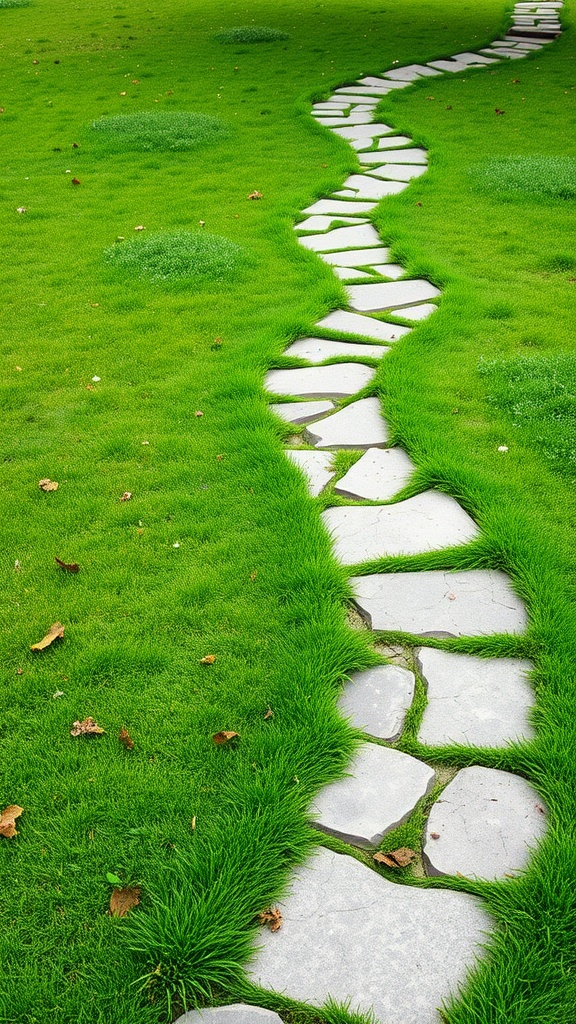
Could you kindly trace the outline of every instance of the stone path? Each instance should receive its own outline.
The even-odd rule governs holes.
[[[268,372],[267,391],[285,399],[269,408],[288,423],[305,424],[301,445],[285,452],[315,497],[331,484],[340,503],[322,513],[337,559],[349,566],[380,558],[468,545],[480,529],[454,498],[433,490],[403,498],[415,468],[406,452],[389,446],[389,431],[377,398],[369,395],[375,364],[397,340],[409,345],[413,325],[433,314],[441,292],[430,280],[410,278],[391,258],[369,218],[379,199],[401,192],[426,170],[427,152],[383,122],[373,121],[373,109],[384,95],[423,79],[525,58],[560,34],[559,3],[516,3],[509,32],[483,49],[393,69],[337,89],[327,101],[314,104],[311,116],[349,142],[361,165],[338,190],[306,207],[296,228],[298,244],[316,253],[346,284],[349,309],[334,310],[314,324],[314,336],[295,340],[285,353],[302,361],[302,367]],[[532,740],[530,662],[514,658],[474,657],[424,645],[421,638],[482,637],[498,634],[523,635],[528,613],[505,574],[497,570],[428,571],[356,574],[350,581],[359,611],[372,630],[405,634],[400,665],[384,664],[352,675],[341,691],[340,709],[365,738],[344,778],[325,786],[310,809],[311,824],[357,847],[372,849],[434,791],[420,851],[425,874],[501,881],[522,871],[546,826],[546,809],[530,783],[517,775],[476,765],[458,771],[446,785],[424,761],[387,746],[400,736],[415,693],[417,672],[429,700],[419,725],[418,740],[428,747],[500,748]],[[439,1024],[438,1008],[462,985],[492,926],[480,900],[463,892],[396,884],[354,857],[321,849],[293,875],[291,890],[281,905],[283,926],[274,933],[264,929],[248,976],[258,985],[318,1007],[329,997],[375,1016],[383,1024]],[[279,1024],[268,1010],[241,1005],[186,1013],[179,1024]],[[336,480],[332,453],[345,448],[359,454],[351,468]]]

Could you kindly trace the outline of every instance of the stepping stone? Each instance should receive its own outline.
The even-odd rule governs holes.
[[[483,658],[422,647],[417,655],[419,670],[427,688],[428,700],[418,735],[419,742],[430,745],[458,744],[481,747],[503,747],[514,742],[533,739],[534,732],[528,720],[528,713],[534,703],[534,696],[527,677],[533,666],[528,660],[509,658]]]
[[[217,1007],[205,1008],[198,1010],[192,1010],[185,1013],[176,1020],[174,1024],[282,1024],[281,1018],[273,1011],[257,1006],[240,1003]]]
[[[383,87],[388,91],[392,89],[404,88],[409,83],[405,81],[394,81],[388,77],[388,72],[386,72],[384,77],[366,77],[359,80],[360,86],[371,88],[373,87],[379,89]]]
[[[450,59],[430,62],[429,66],[440,70],[438,71],[455,73],[463,71],[467,71],[471,69],[471,67],[468,63],[464,63]]]
[[[391,181],[382,181],[367,175],[353,174],[344,182],[345,188],[355,189],[361,198],[371,198],[380,199],[386,196],[397,194],[402,191],[407,187],[406,183]]]
[[[354,104],[361,103],[374,109],[380,101],[381,95],[385,95],[385,92],[380,95],[350,94],[343,90],[343,94],[338,94],[338,98],[341,102],[345,102],[349,105]],[[386,90],[387,92],[391,90]]]
[[[372,112],[360,112],[362,113],[353,114],[340,118],[317,117],[318,123],[330,127],[343,127],[359,125],[366,125],[370,123],[372,119]]]
[[[332,507],[322,512],[322,519],[333,540],[335,555],[342,564],[351,565],[377,558],[404,555],[413,555],[469,543],[479,535],[478,527],[454,499],[437,491],[429,491],[392,505]]]
[[[314,338],[302,338],[293,343],[285,352],[285,356],[293,356],[308,360],[313,363],[320,363],[327,359],[339,356],[349,356],[366,357],[379,359],[390,350],[382,345],[374,345]]]
[[[346,139],[374,139],[391,133],[395,130],[390,126],[380,123],[373,123],[375,122],[348,128],[338,128],[335,133]]]
[[[332,199],[321,199],[304,209],[301,213],[312,214],[331,214],[360,215],[371,211],[376,208],[377,203],[373,202],[364,202],[360,201],[352,202],[340,201]]]
[[[370,268],[374,271],[385,277],[396,280],[404,276],[406,272],[406,269],[397,264],[390,263],[390,264],[377,265]]]
[[[522,634],[527,626],[527,616],[524,604],[513,591],[507,576],[498,570],[468,570],[460,571],[428,570],[428,571],[370,575],[351,578],[350,582],[355,592],[357,605],[373,630],[400,631],[426,636],[483,636],[498,633]]]
[[[393,82],[387,82],[386,85],[378,86],[346,86],[341,89],[336,89],[334,93],[335,97],[345,95],[353,98],[361,96],[372,96],[380,98],[386,95],[393,89]]]
[[[366,743],[357,752],[349,769],[349,777],[325,785],[313,802],[311,810],[312,823],[321,830],[364,848],[379,845],[385,834],[406,820],[419,802],[435,784],[435,773],[429,766],[405,753],[375,744]]]
[[[424,65],[413,64],[400,68],[396,68],[389,70],[385,73],[387,80],[391,80],[412,81],[417,80],[422,77],[430,77],[441,73]]]
[[[543,44],[531,42],[527,42],[517,41],[516,46],[518,50],[530,51],[539,50],[543,49]]]
[[[375,280],[372,274],[361,271],[354,268],[335,266],[333,269],[334,274],[341,280],[346,282],[358,280],[360,278],[369,281]]]
[[[428,875],[458,875],[485,880],[494,880],[517,874],[526,867],[532,851],[546,831],[546,808],[538,794],[524,778],[507,772],[476,766],[461,769],[431,808],[425,832],[424,856]]]
[[[338,228],[324,234],[307,236],[298,238],[299,244],[311,250],[324,252],[362,247],[373,247],[380,244],[380,237],[371,223],[358,226]]]
[[[305,433],[306,441],[318,448],[367,449],[373,447],[385,446],[388,440],[388,429],[380,413],[380,401],[376,398],[364,398],[351,404],[315,424],[313,429],[308,428]]]
[[[351,396],[369,383],[375,373],[374,368],[355,363],[340,363],[328,366],[297,369],[278,369],[269,371],[265,378],[265,388],[272,393],[280,395],[291,395],[297,397],[324,398],[332,397],[339,398]]]
[[[285,450],[284,454],[300,469],[306,478],[309,492],[312,497],[317,497],[335,474],[331,468],[332,456],[323,452],[317,452],[305,450]]]
[[[404,165],[396,163],[389,163],[380,166],[370,167],[370,174],[380,178],[403,181],[409,181],[426,173],[427,167],[415,165]]]
[[[365,249],[336,253],[320,254],[320,258],[332,265],[337,265],[351,267],[369,266],[375,262],[386,262],[389,258],[389,249],[384,247]]]
[[[367,218],[345,216],[336,214],[331,216],[326,216],[320,215],[316,216],[312,216],[301,222],[293,226],[294,230],[298,232],[311,231],[326,231],[336,222],[343,222],[351,224],[358,224],[367,223]]]
[[[400,161],[403,165],[408,164],[412,164],[423,165],[427,164],[427,151],[423,149],[414,147],[415,148],[405,149],[400,153],[393,152],[389,155],[380,151],[372,153],[365,153],[360,157],[361,163],[372,162],[388,163]]]
[[[392,342],[410,332],[410,328],[388,323],[369,317],[364,317],[358,314],[342,310],[334,310],[316,323],[316,327],[353,334],[363,337],[384,342]]]
[[[407,454],[401,448],[391,448],[387,449],[370,449],[361,457],[335,485],[335,493],[345,497],[378,501],[387,501],[394,497],[399,490],[406,486],[415,468]]]
[[[296,424],[304,423],[308,423],[318,419],[334,409],[333,403],[326,401],[313,401],[309,402],[279,403],[269,405],[269,409],[285,421]]]
[[[354,858],[321,849],[293,874],[289,895],[279,904],[284,924],[275,934],[263,927],[257,938],[260,951],[247,969],[249,979],[257,985],[320,1008],[329,997],[388,1024],[438,1024],[437,1007],[458,991],[482,951],[492,923],[479,899],[467,894],[448,890],[415,888],[390,882]]]
[[[390,314],[396,316],[401,317],[407,320],[416,321],[420,321],[426,318],[438,309],[438,306],[430,303],[425,303],[420,305],[405,307],[398,309],[390,310]]]
[[[425,279],[411,279],[403,282],[353,285],[347,289],[350,300],[350,304],[353,309],[361,311],[375,311],[408,305],[435,297],[441,294],[440,290]]]
[[[371,736],[391,742],[397,739],[403,728],[406,715],[414,697],[415,677],[411,671],[396,665],[381,665],[351,675],[350,681],[345,683],[337,705],[345,717],[349,718],[353,727],[362,730]]]
[[[390,136],[379,140],[378,149],[383,150],[391,149],[405,146],[409,146],[413,143],[413,139],[404,135],[399,135],[395,136]]]
[[[500,47],[502,48],[482,49],[480,52],[485,54],[490,53],[496,54],[500,57],[504,57],[512,59],[519,59],[527,56],[527,54],[517,50]]]

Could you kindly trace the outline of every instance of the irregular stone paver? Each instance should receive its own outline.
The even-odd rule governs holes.
[[[243,1004],[232,1004],[224,1006],[189,1011],[178,1018],[174,1024],[282,1024],[281,1018],[274,1012],[258,1006]]]
[[[428,698],[418,736],[420,743],[432,745],[445,745],[455,743],[472,746],[502,747],[514,742],[533,738],[534,732],[528,720],[528,713],[535,700],[527,676],[533,666],[528,660],[509,658],[483,658],[422,647],[417,654],[418,667],[427,688]]]
[[[362,153],[359,159],[361,163],[372,162],[378,162],[382,163],[391,162],[400,162],[404,165],[411,164],[423,165],[427,164],[427,154],[426,150],[419,148],[403,149],[401,153],[395,152],[387,153],[382,151],[382,149],[372,153]]]
[[[381,166],[375,166],[370,168],[370,174],[381,178],[402,181],[407,181],[420,176],[426,172],[427,167],[415,165],[403,165],[399,163],[388,163]]]
[[[356,1012],[374,1011],[376,1019],[387,1024],[438,1024],[437,1007],[465,981],[467,971],[482,954],[481,946],[492,923],[479,900],[466,894],[436,889],[416,889],[390,882],[353,858],[322,849],[294,873],[290,893],[280,905],[284,925],[275,934],[263,928],[257,939],[261,949],[248,971],[251,982],[319,1007],[330,997],[341,1003],[350,1002]]]
[[[345,102],[350,105],[359,103],[370,106],[373,110],[380,101],[380,96],[370,91],[368,94],[364,93],[350,93],[344,88],[341,93],[338,93],[338,101]]]
[[[397,135],[395,136],[389,136],[385,138],[381,138],[378,143],[378,150],[387,150],[406,146],[410,146],[413,142],[412,138],[404,135]]]
[[[287,422],[297,424],[311,422],[323,416],[334,409],[333,403],[326,401],[312,401],[310,402],[278,403],[269,405],[270,410]]]
[[[364,317],[358,314],[342,310],[334,310],[319,321],[315,326],[331,330],[344,332],[384,342],[394,341],[410,332],[411,328],[388,323],[369,317]]]
[[[381,265],[372,266],[372,270],[380,274],[385,277],[395,280],[405,275],[406,271],[405,268],[397,264],[390,263]]]
[[[335,493],[346,497],[378,501],[389,500],[408,483],[415,467],[405,452],[397,447],[387,449],[371,449],[365,453],[335,485]]]
[[[377,846],[388,831],[405,821],[417,804],[434,785],[435,772],[421,761],[397,750],[366,742],[355,755],[349,769],[350,777],[338,780],[325,786],[313,802],[311,812],[312,822],[323,830],[361,847]]]
[[[489,49],[481,49],[479,52],[483,54],[487,54],[491,53],[500,57],[505,57],[513,59],[519,59],[528,55],[515,49],[508,49],[503,46],[497,48],[493,47]]]
[[[315,116],[318,123],[331,128],[369,124],[372,120],[372,116],[370,112],[361,112],[338,118],[319,117]]]
[[[335,90],[334,95],[338,97],[344,95],[348,95],[352,97],[365,96],[370,96],[379,97],[384,96],[392,90],[393,86],[393,82],[387,82],[379,86],[348,86]]]
[[[507,576],[499,570],[468,570],[452,572],[442,569],[409,573],[376,574],[352,578],[350,582],[355,592],[356,602],[374,630],[397,630],[427,636],[481,636],[496,633],[520,634],[526,629],[527,615],[523,603],[513,591]]]
[[[341,280],[347,282],[356,281],[360,278],[369,281],[375,280],[373,274],[358,270],[350,267],[334,266],[333,269],[333,273]]]
[[[393,133],[394,129],[391,126],[376,122],[372,122],[361,125],[353,126],[349,128],[340,128],[336,130],[336,134],[340,135],[342,138],[350,140],[362,138],[364,139],[368,138],[373,139],[388,134]]]
[[[331,340],[316,338],[302,338],[295,342],[285,350],[285,355],[299,357],[313,363],[320,363],[327,359],[339,356],[350,356],[380,358],[390,349],[384,346]]]
[[[367,218],[359,216],[354,217],[336,214],[334,215],[323,215],[311,216],[295,225],[293,225],[293,229],[298,232],[311,232],[326,231],[331,228],[333,224],[338,223],[361,224],[367,222]]]
[[[355,363],[340,363],[328,366],[294,369],[280,369],[268,371],[265,378],[265,388],[272,393],[299,397],[349,397],[369,383],[375,373],[375,369]]]
[[[381,240],[375,228],[370,224],[365,224],[360,226],[337,228],[325,234],[307,236],[298,238],[299,244],[311,250],[324,252],[354,248],[379,246]]]
[[[478,537],[478,527],[454,499],[437,491],[429,491],[393,505],[332,507],[322,512],[322,519],[333,540],[335,555],[342,564],[351,565],[379,557],[417,554],[465,544]]]
[[[381,665],[351,675],[349,682],[345,683],[338,704],[339,708],[344,715],[350,719],[353,727],[361,729],[371,736],[389,741],[397,739],[402,730],[406,714],[413,700],[415,685],[415,678],[412,672],[397,665]]]
[[[397,194],[402,191],[407,187],[407,183],[392,181],[384,181],[368,176],[370,175],[352,174],[344,183],[345,189],[356,190],[359,197],[366,198],[375,198],[379,199],[389,195]]]
[[[436,297],[441,294],[438,288],[425,279],[411,279],[401,282],[352,285],[347,290],[352,308],[361,311],[375,311],[408,305]]]
[[[314,424],[313,428],[308,428],[305,435],[309,443],[318,448],[332,448],[357,449],[384,446],[388,439],[388,429],[380,413],[380,404],[378,398],[365,398],[351,404],[330,416]]]
[[[389,249],[385,247],[379,246],[380,247],[366,249],[350,250],[344,252],[328,253],[319,254],[319,257],[329,264],[351,267],[360,267],[369,266],[376,262],[386,262],[389,258]]]
[[[322,452],[303,450],[285,450],[285,454],[305,475],[311,496],[316,497],[324,488],[334,475],[334,471],[331,469],[332,455]]]
[[[396,309],[390,310],[390,314],[401,317],[408,320],[419,321],[426,318],[439,308],[434,304],[429,303],[425,303],[420,305],[414,306],[404,307],[400,309]]]
[[[422,77],[428,77],[435,76],[441,73],[424,65],[417,64],[413,64],[399,68],[395,68],[386,72],[386,79],[406,81],[411,81],[416,80]]]
[[[376,208],[377,203],[373,202],[364,202],[360,201],[352,202],[340,201],[332,199],[321,199],[307,207],[301,212],[311,214],[341,214],[359,216]]]
[[[428,875],[463,875],[470,878],[493,880],[518,873],[526,867],[531,852],[546,830],[546,809],[538,794],[524,778],[507,772],[478,766],[473,766],[461,770],[443,792],[431,809],[426,827],[424,853]]]

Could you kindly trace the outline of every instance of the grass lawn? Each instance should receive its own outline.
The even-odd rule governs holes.
[[[307,806],[321,785],[343,773],[358,737],[335,711],[343,676],[377,661],[370,634],[346,623],[347,575],[335,562],[317,513],[332,497],[310,500],[298,471],[281,455],[289,430],[267,412],[262,376],[269,366],[291,365],[281,351],[344,298],[342,286],[321,261],[295,244],[292,226],[303,206],[337,187],[358,164],[349,146],[309,118],[310,101],[361,75],[482,46],[506,27],[502,1],[360,0],[257,2],[166,0],[155,8],[147,3],[30,0],[29,4],[0,1],[0,75],[2,303],[0,342],[2,421],[0,807],[22,805],[16,838],[0,840],[0,1023],[8,1024],[158,1024],[190,1005],[246,996],[242,969],[256,941],[255,916],[282,895],[292,868],[319,840],[306,823]],[[498,925],[485,961],[445,1018],[451,1024],[572,1024],[576,1002],[576,625],[574,305],[576,269],[574,197],[576,70],[567,4],[563,39],[527,60],[424,83],[383,100],[382,116],[430,150],[430,172],[376,210],[375,223],[400,262],[443,288],[441,309],[384,358],[376,381],[388,421],[419,468],[421,483],[438,485],[457,497],[482,526],[482,540],[463,552],[376,563],[378,568],[477,565],[505,568],[529,606],[532,626],[521,641],[453,641],[453,649],[519,653],[535,660],[537,740],[499,752],[419,747],[414,719],[398,746],[436,765],[484,764],[520,772],[535,785],[550,808],[549,832],[524,878],[495,884],[453,883],[483,895]],[[297,1022],[354,1020],[343,1008],[315,1012],[254,991],[248,996]],[[114,881],[140,887],[140,905],[122,919],[106,915]],[[544,188],[548,157],[562,159],[563,194]],[[72,724],[91,715],[106,733],[73,739]],[[28,650],[59,620],[65,636],[40,653]],[[220,729],[240,737],[219,747],[211,738]],[[78,574],[59,569],[54,558],[81,566]],[[56,492],[38,489],[43,477],[59,482]],[[121,728],[130,732],[132,750],[118,740]]]

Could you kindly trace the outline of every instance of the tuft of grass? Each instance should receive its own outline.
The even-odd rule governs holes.
[[[289,39],[288,34],[277,29],[261,26],[243,26],[221,31],[213,37],[215,41],[225,44],[243,43],[255,43],[274,42]]]
[[[537,156],[513,156],[488,159],[470,168],[469,172],[475,188],[482,193],[500,196],[509,199],[527,198],[539,200],[543,198],[568,200],[576,198],[576,159],[568,157],[535,155]]]
[[[29,6],[31,0],[0,0],[0,9],[12,8],[23,7]]]
[[[106,249],[104,255],[110,265],[130,275],[157,283],[165,281],[219,281],[233,278],[245,260],[244,249],[224,237],[204,232],[179,231],[155,233],[143,238],[137,238],[114,245]]]
[[[227,125],[218,118],[201,113],[180,111],[140,111],[135,113],[101,117],[92,123],[91,128],[109,148],[130,149],[140,151],[184,151],[224,139],[228,133]]]

